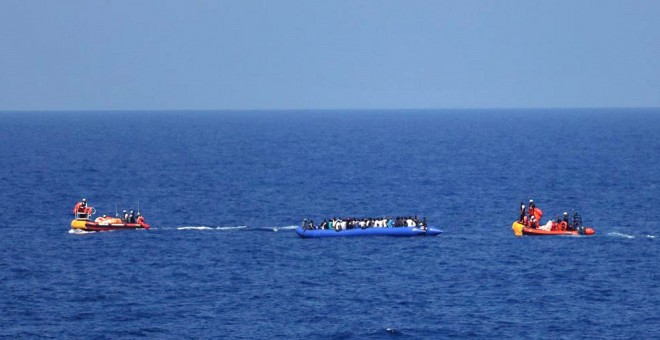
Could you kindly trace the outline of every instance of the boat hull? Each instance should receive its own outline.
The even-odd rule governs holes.
[[[299,225],[295,232],[302,238],[318,238],[341,237],[370,236],[396,236],[400,237],[423,236],[435,236],[441,234],[442,230],[431,227],[427,228],[426,231],[419,228],[407,227],[390,227],[386,228],[372,227],[363,229],[359,228],[353,229],[349,229],[340,231],[324,229],[305,230]]]
[[[519,236],[527,235],[528,236],[546,236],[579,235],[591,235],[595,234],[595,230],[593,228],[587,227],[584,228],[584,233],[576,230],[556,231],[548,231],[540,229],[536,229],[527,227],[517,221],[512,224],[512,228],[514,235]]]
[[[137,229],[149,229],[150,225],[143,223],[136,223],[104,224],[91,221],[90,220],[74,219],[71,223],[71,228],[73,229],[87,231],[110,231],[114,230]]]

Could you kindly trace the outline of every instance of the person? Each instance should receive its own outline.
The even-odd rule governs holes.
[[[141,213],[138,212],[137,214],[136,223],[140,224],[144,224],[145,223],[145,219],[144,218],[141,214]]]
[[[582,219],[580,215],[576,212],[575,212],[573,216],[573,230],[575,230],[581,233],[581,235],[584,231],[584,227],[582,225]]]
[[[86,218],[92,215],[93,213],[93,208],[89,207],[85,198],[82,199],[82,200],[75,205],[73,212],[76,217],[82,218]]]
[[[526,207],[524,203],[525,202],[520,202],[520,210],[518,222],[523,223],[524,223],[525,219],[525,211]]]
[[[78,213],[79,208],[84,207],[86,207],[86,203],[87,203],[85,198],[81,198],[83,199],[81,201],[76,203],[73,209],[73,213],[74,215]]]
[[[127,222],[130,223],[135,223],[135,217],[134,212],[135,211],[131,210],[128,217]]]
[[[542,210],[536,206],[533,199],[530,199],[528,210],[528,214],[531,228],[538,228],[540,222],[543,214]],[[533,221],[532,222],[532,217],[534,217]]]
[[[561,232],[562,231],[570,230],[569,216],[567,212],[564,212],[561,220],[559,223]]]
[[[552,221],[552,225],[551,230],[554,231],[560,231],[561,229],[561,223],[560,225],[561,220],[560,216],[556,216],[554,220]]]
[[[128,223],[129,215],[126,210],[123,210],[122,215],[122,222],[127,223]]]
[[[537,229],[539,227],[538,222],[535,218],[535,216],[534,215],[530,215],[530,217],[528,219],[529,227],[533,229]]]

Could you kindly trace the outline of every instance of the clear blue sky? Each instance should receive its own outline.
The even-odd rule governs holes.
[[[660,107],[660,1],[464,1],[311,1],[145,1],[45,1],[1,0],[0,5],[0,110],[229,109],[442,108],[574,107]]]

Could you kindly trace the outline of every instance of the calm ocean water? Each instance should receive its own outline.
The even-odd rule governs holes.
[[[651,338],[660,335],[659,242],[660,219],[660,110],[526,110],[247,112],[100,112],[0,113],[0,204],[0,338],[12,338],[312,338]],[[395,215],[418,214],[446,232],[442,236],[425,238],[298,239],[292,228],[304,218]],[[547,217],[576,209],[596,231],[594,237],[514,238],[511,228],[520,201],[534,198]],[[115,207],[142,210],[153,230],[76,234],[69,233],[71,207],[83,196],[101,213],[114,214]]]

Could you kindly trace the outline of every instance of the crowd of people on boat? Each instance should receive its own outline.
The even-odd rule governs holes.
[[[543,215],[543,213],[541,209],[537,207],[533,199],[530,199],[528,206],[525,206],[524,202],[520,202],[520,210],[518,222],[532,229],[542,229],[548,231],[571,231],[578,230],[583,227],[582,224],[582,217],[576,212],[574,212],[573,217],[570,217],[568,212],[563,212],[562,216],[557,216],[543,225],[540,225],[540,221]]]
[[[95,219],[94,222],[98,223],[125,224],[141,224],[145,223],[145,219],[140,212],[136,212],[133,210],[128,211],[123,209],[122,214],[115,213],[117,214],[114,217],[105,215],[105,214]],[[92,207],[89,207],[85,198],[81,198],[83,199],[75,205],[73,212],[76,218],[89,219],[95,211]]]
[[[308,230],[332,230],[339,231],[352,229],[381,228],[410,227],[417,227],[423,229],[427,228],[426,218],[421,219],[416,216],[403,216],[401,217],[357,218],[353,217],[343,218],[336,218],[324,219],[320,224],[316,225],[313,220],[309,220],[305,219],[302,224],[303,229]]]

